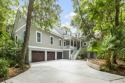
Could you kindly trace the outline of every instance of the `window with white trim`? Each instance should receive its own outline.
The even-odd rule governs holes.
[[[50,44],[53,45],[53,37],[51,35],[50,40]]]
[[[23,35],[23,39],[24,39],[26,32],[24,29]]]
[[[63,40],[59,39],[59,46],[62,46],[62,41]]]
[[[16,44],[18,40],[18,36],[15,36]]]
[[[36,34],[37,36],[36,37],[37,39],[35,40],[39,43],[43,41],[41,41],[42,39],[42,37],[40,32],[37,32]]]

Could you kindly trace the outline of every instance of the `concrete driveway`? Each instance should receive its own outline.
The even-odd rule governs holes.
[[[95,70],[87,66],[86,62],[85,61],[69,60],[55,60],[53,61],[42,62],[34,63],[31,64],[31,68],[27,71],[13,78],[6,81],[8,83],[125,83],[125,77],[111,74]]]

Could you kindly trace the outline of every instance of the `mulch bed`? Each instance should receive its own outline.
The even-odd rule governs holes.
[[[106,60],[98,59],[89,59],[89,63],[90,62],[94,64],[101,65],[101,66],[106,64],[105,61]]]
[[[26,66],[23,71],[22,69],[13,67],[9,68],[8,74],[8,78],[7,76],[6,80],[18,75],[28,70],[30,67],[31,66],[27,65]],[[0,82],[4,81],[4,78],[0,78]]]
[[[123,61],[121,61],[117,60],[118,65],[117,65],[116,69],[110,69],[110,71],[106,71],[106,72],[119,75],[124,76],[125,76],[125,62]],[[89,62],[92,62],[93,64],[102,65],[100,66],[105,66],[107,64],[105,62],[107,61],[100,59],[89,59]]]

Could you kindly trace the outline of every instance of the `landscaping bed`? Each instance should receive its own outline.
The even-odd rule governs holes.
[[[97,70],[99,70],[110,73],[119,75],[124,76],[125,76],[125,62],[123,61],[121,61],[117,60],[117,62],[118,64],[114,66],[110,69],[106,71],[101,69],[101,68],[106,66],[106,61],[101,59],[88,59],[90,60],[86,60],[90,63],[92,64],[90,65],[96,64],[94,65],[98,65],[100,69]],[[91,67],[95,69],[97,69],[93,67],[93,66],[89,66]]]
[[[9,79],[22,73],[28,70],[30,67],[31,66],[27,65],[26,66],[23,70],[19,68],[12,67],[8,69],[8,75],[6,79],[0,77],[0,82],[1,82],[5,80]]]

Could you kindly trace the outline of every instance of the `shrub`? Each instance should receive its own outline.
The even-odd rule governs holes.
[[[81,51],[77,58],[78,59],[85,59],[87,56],[87,52],[85,51]]]
[[[125,62],[125,57],[122,57],[118,60],[121,60]]]
[[[8,62],[4,59],[0,59],[0,77],[7,77],[8,73],[8,66],[9,68]]]
[[[77,58],[77,60],[80,60],[81,58],[82,57],[78,55]]]
[[[110,68],[107,66],[102,66],[101,69],[101,71],[110,71]]]
[[[21,59],[21,51],[22,41],[18,40],[17,42],[16,40],[16,44],[14,40],[10,40],[8,41],[7,41],[5,45],[2,47],[1,46],[0,53],[0,58],[5,58],[8,62],[10,65],[11,66],[15,66],[17,63],[18,65]]]

